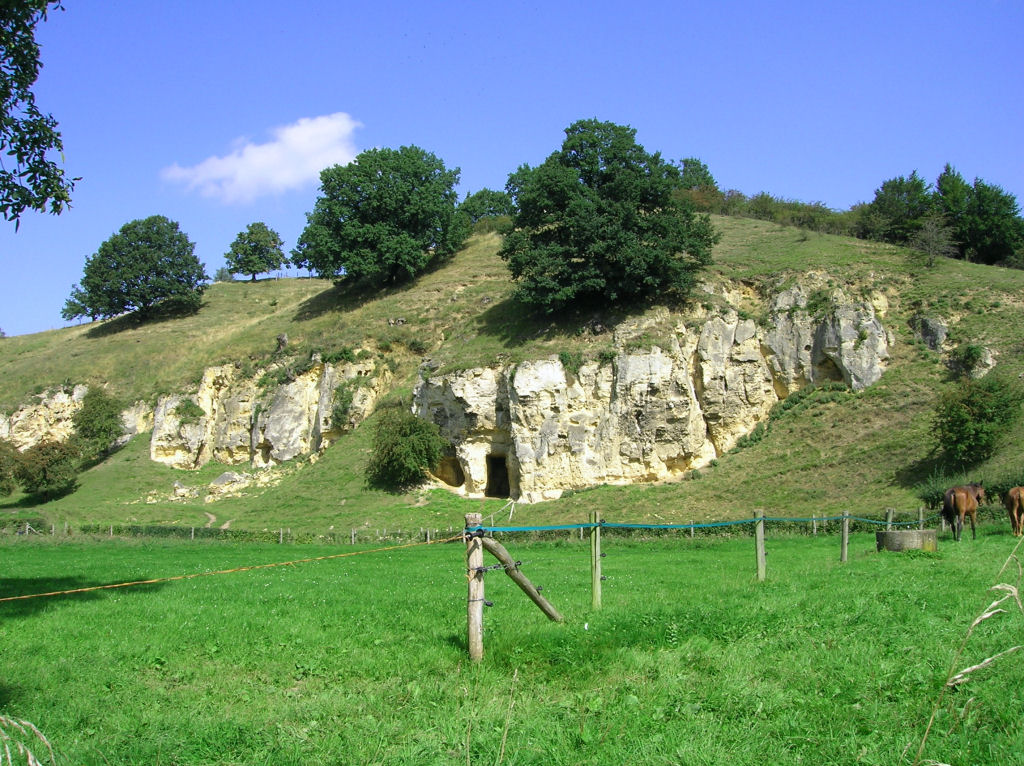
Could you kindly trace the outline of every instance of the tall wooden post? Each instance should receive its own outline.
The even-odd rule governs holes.
[[[466,562],[468,585],[467,608],[467,640],[470,658],[474,661],[480,661],[483,656],[483,632],[482,619],[485,594],[483,564],[483,547],[479,537],[466,535]],[[467,529],[482,526],[482,513],[470,513],[465,515],[465,524]]]
[[[816,514],[812,514],[812,535],[816,536],[818,528],[817,523],[817,519]]]
[[[894,509],[890,508],[886,508],[886,531],[891,531],[892,527],[893,520],[894,514]]]
[[[598,611],[601,607],[602,598],[601,585],[602,581],[601,574],[601,556],[600,527],[598,523],[598,514],[596,510],[590,512],[590,523],[593,525],[590,530],[591,550],[592,576],[592,608]]]
[[[920,505],[918,513],[919,530],[924,530],[924,507]]]
[[[759,509],[755,511],[755,537],[757,576],[758,581],[764,581],[766,577],[766,559],[764,529],[764,511]]]
[[[847,561],[848,553],[849,523],[849,516],[848,511],[844,510],[842,516],[841,539],[841,555],[840,560],[843,564]]]

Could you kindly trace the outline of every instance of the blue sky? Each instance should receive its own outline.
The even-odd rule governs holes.
[[[58,217],[27,213],[18,232],[0,221],[0,327],[10,336],[61,327],[60,311],[89,254],[129,220],[161,213],[179,222],[212,277],[236,235],[253,221],[264,221],[293,246],[317,197],[318,170],[373,147],[421,146],[462,171],[460,193],[503,187],[508,174],[524,163],[535,165],[560,146],[564,128],[579,119],[595,117],[635,127],[640,144],[673,160],[696,155],[707,164],[722,188],[824,203],[837,209],[870,199],[883,180],[915,170],[932,181],[949,161],[969,180],[979,176],[1024,200],[1024,4],[1019,0],[860,2],[516,2],[267,2],[263,0],[65,0],[65,12],[55,12],[38,28],[44,68],[35,89],[39,105],[61,123],[68,174],[80,177],[70,210]]]

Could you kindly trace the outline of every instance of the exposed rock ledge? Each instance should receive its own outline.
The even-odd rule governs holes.
[[[358,362],[335,366],[316,361],[309,370],[263,397],[256,379],[238,378],[236,367],[229,365],[207,369],[196,394],[190,397],[172,395],[161,398],[156,405],[150,451],[151,459],[179,468],[196,468],[212,460],[231,465],[245,463],[257,468],[269,467],[325,448],[345,430],[354,426],[372,411],[378,397],[390,384],[391,375],[385,370],[374,376],[375,369],[373,361]],[[335,389],[352,380],[353,399],[345,423],[332,422]],[[198,405],[203,414],[194,421],[181,419],[178,408],[186,398]]]
[[[414,392],[414,408],[418,416],[435,421],[456,448],[438,470],[439,478],[469,496],[507,496],[527,502],[557,497],[564,491],[603,483],[620,484],[676,479],[725,452],[767,416],[773,404],[806,385],[841,380],[857,391],[871,385],[882,375],[890,341],[871,301],[849,301],[840,290],[833,291],[828,314],[815,318],[806,311],[807,295],[799,285],[774,296],[765,328],[730,311],[705,318],[697,331],[666,313],[645,320],[629,322],[615,329],[615,361],[585,363],[573,374],[556,358],[435,375],[425,373]],[[675,321],[666,347],[629,350],[648,325]]]

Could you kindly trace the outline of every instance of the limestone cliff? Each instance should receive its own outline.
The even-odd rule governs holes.
[[[760,325],[729,310],[688,323],[665,312],[616,328],[614,358],[582,364],[578,370],[568,370],[558,357],[434,376],[426,369],[414,392],[414,408],[419,416],[436,422],[454,446],[454,454],[440,467],[439,476],[469,496],[506,495],[528,502],[560,496],[563,491],[603,483],[618,484],[675,479],[721,455],[766,417],[774,403],[806,385],[840,380],[858,391],[876,382],[883,372],[890,340],[876,312],[882,301],[851,301],[839,290],[831,291],[819,315],[809,311],[807,291],[798,285],[775,295],[767,304],[767,321]],[[635,348],[650,324],[670,325],[667,343]]]
[[[374,362],[357,362],[334,366],[316,360],[309,370],[265,394],[256,379],[240,377],[233,365],[209,368],[205,373],[196,394],[188,397],[177,395],[162,397],[155,408],[150,452],[152,460],[180,468],[196,468],[212,460],[227,464],[248,463],[257,468],[270,466],[326,448],[333,439],[365,418],[372,410],[378,397],[390,384],[390,374],[385,371],[375,375]],[[343,424],[332,422],[335,390],[342,384],[352,386],[352,401]]]

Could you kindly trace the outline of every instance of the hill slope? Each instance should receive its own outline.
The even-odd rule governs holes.
[[[728,304],[761,322],[759,295],[810,271],[820,271],[825,282],[856,294],[882,293],[889,303],[884,325],[895,335],[890,366],[881,381],[862,393],[815,397],[777,418],[761,441],[723,456],[697,480],[659,486],[601,487],[516,510],[517,521],[582,520],[595,507],[609,520],[682,521],[744,517],[757,507],[779,515],[883,512],[884,508],[917,509],[913,486],[937,469],[929,428],[934,398],[951,380],[943,357],[916,340],[908,322],[919,312],[944,318],[951,326],[950,344],[972,342],[992,349],[1000,365],[1018,375],[1024,367],[1024,272],[944,260],[927,270],[902,249],[875,243],[817,234],[747,219],[716,218],[723,235],[706,278],[714,288],[694,298],[712,308]],[[397,393],[408,393],[424,355],[442,370],[538,358],[569,351],[592,359],[611,346],[607,335],[580,332],[594,321],[611,326],[624,315],[577,315],[555,321],[527,318],[510,298],[511,286],[492,235],[474,238],[450,263],[405,288],[371,296],[358,295],[319,280],[286,280],[212,285],[199,314],[136,326],[127,318],[0,340],[0,410],[8,412],[42,388],[69,383],[104,384],[124,399],[154,401],[157,394],[194,388],[205,366],[230,362],[253,369],[277,355],[277,336],[288,335],[284,355],[300,362],[312,353],[364,348],[394,369]],[[399,496],[368,489],[361,478],[369,436],[365,424],[314,461],[299,461],[279,473],[278,483],[237,498],[171,500],[173,482],[200,487],[225,469],[211,464],[195,474],[178,472],[149,462],[144,436],[82,476],[79,492],[35,509],[18,496],[0,502],[0,513],[44,514],[53,521],[117,523],[131,521],[260,528],[327,529],[458,526],[465,511],[500,508],[501,501],[464,501],[438,488]],[[1013,446],[1006,446],[974,476],[1018,473],[1024,460]],[[1007,445],[1017,444],[1024,433],[1008,434]]]

